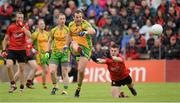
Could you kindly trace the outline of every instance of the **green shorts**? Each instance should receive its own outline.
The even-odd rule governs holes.
[[[49,63],[49,58],[47,61],[44,57],[45,53],[40,53],[36,54],[36,60],[37,64],[41,65],[46,64],[48,65]]]
[[[56,51],[52,52],[50,60],[51,65],[52,64],[57,64],[57,65],[61,63],[65,63],[70,62],[70,54],[69,50],[67,50],[63,53],[60,51]]]
[[[91,56],[92,52],[92,49],[90,49],[82,45],[79,45],[80,47],[83,51],[85,55],[84,56],[89,60]],[[79,60],[80,54],[76,54],[76,60]],[[71,47],[70,49],[71,53],[73,50]]]

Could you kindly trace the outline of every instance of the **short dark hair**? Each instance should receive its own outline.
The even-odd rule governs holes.
[[[20,11],[19,11],[15,13],[17,14],[15,15],[20,14],[25,15]]]
[[[116,44],[112,44],[110,48],[118,48],[120,47]]]
[[[59,16],[65,16],[66,17],[65,13],[61,12],[60,13],[57,18],[59,18]]]
[[[73,15],[74,17],[75,13],[77,14],[81,13],[83,16],[83,11],[81,10],[76,10]]]

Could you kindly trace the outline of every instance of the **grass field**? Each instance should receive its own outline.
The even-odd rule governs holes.
[[[43,89],[42,88],[41,84],[35,84],[36,89],[30,90],[32,89],[25,89],[25,90],[22,96],[19,91],[20,90],[16,90],[14,93],[10,94],[7,91],[9,87],[8,88],[8,83],[1,83],[0,86],[0,102],[180,102],[180,83],[136,83],[135,87],[139,95],[135,97],[131,95],[129,90],[125,87],[121,88],[131,97],[127,98],[112,98],[110,92],[110,84],[108,83],[84,83],[81,93],[81,97],[79,98],[74,98],[74,91],[76,87],[76,84],[71,84],[68,91],[69,95],[65,96],[60,94],[61,90],[61,89],[59,91],[57,95],[50,95],[51,87],[50,83],[47,90]],[[62,85],[59,87],[62,88]]]

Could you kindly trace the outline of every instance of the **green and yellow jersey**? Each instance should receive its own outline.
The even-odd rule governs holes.
[[[57,27],[55,27],[50,31],[50,35],[52,39],[52,47],[51,45],[52,51],[61,51],[63,48],[65,44],[66,46],[66,38],[69,33],[69,30],[67,26],[62,27],[62,29],[61,29],[56,26]]]
[[[93,48],[92,47],[92,45],[91,36],[87,34],[86,36],[79,36],[79,33],[83,31],[85,31],[89,28],[93,28],[92,27],[86,20],[83,20],[80,26],[77,26],[75,22],[74,21],[70,22],[69,27],[70,33],[70,37],[71,35],[72,40],[83,46],[84,46],[89,49]]]
[[[32,35],[32,39],[34,43],[35,47],[35,49],[39,52],[46,52],[47,50],[47,46],[49,35],[49,33],[47,31],[43,30],[43,32],[35,31]]]

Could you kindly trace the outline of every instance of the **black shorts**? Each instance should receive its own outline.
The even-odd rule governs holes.
[[[122,84],[123,86],[127,84],[131,84],[132,82],[132,78],[129,76],[125,78],[125,79],[117,81],[113,81],[112,79],[111,86],[116,86],[120,87]]]
[[[9,59],[13,60],[14,63],[16,60],[20,63],[25,63],[26,57],[26,51],[24,50],[8,50],[8,54],[7,59]]]
[[[26,59],[25,63],[26,61],[26,63],[31,60],[35,60],[35,56],[27,56]]]

